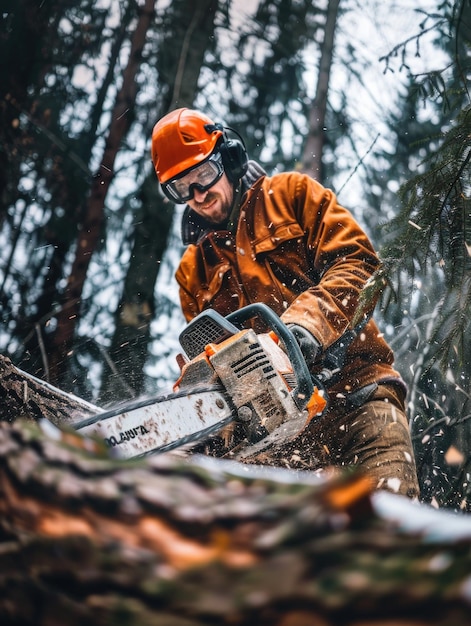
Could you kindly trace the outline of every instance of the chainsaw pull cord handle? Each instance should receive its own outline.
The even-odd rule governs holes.
[[[293,334],[274,311],[264,303],[253,303],[227,315],[226,319],[238,327],[242,329],[245,322],[255,317],[262,319],[266,324],[283,342],[285,346],[287,354],[293,367],[294,374],[296,379],[296,387],[293,394],[294,401],[299,408],[303,409],[309,401],[314,391],[314,385],[312,377],[298,343]],[[322,387],[319,383],[317,386]]]

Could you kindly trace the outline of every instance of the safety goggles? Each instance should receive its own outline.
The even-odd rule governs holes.
[[[211,155],[207,160],[181,175],[161,185],[164,192],[169,199],[176,203],[184,203],[193,198],[195,189],[201,192],[207,191],[211,187],[221,178],[224,171],[221,155],[219,152]]]

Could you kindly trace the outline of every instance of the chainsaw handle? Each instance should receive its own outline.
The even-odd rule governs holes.
[[[303,409],[312,396],[314,389],[314,385],[311,375],[300,348],[293,334],[276,313],[264,303],[253,303],[227,315],[226,319],[238,327],[242,329],[245,322],[255,317],[259,317],[284,343],[288,357],[292,365],[297,385],[293,396],[295,401],[299,408]]]

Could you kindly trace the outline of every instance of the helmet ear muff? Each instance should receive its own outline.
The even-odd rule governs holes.
[[[233,183],[237,183],[246,173],[248,166],[248,156],[246,148],[242,138],[237,131],[228,127],[224,127],[219,123],[212,125],[209,124],[204,127],[207,132],[212,132],[215,130],[223,130],[223,135],[219,140],[217,146],[222,158],[224,169],[229,179]],[[230,131],[237,135],[238,139],[230,139],[227,135],[226,131]]]
[[[225,172],[232,183],[237,183],[246,173],[248,165],[248,156],[245,146],[242,141],[235,139],[229,139],[224,134],[224,138],[219,147]]]

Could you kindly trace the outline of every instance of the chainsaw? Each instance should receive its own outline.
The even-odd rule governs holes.
[[[103,410],[92,406],[92,415],[72,425],[81,434],[103,440],[118,457],[131,458],[169,450],[204,440],[234,422],[242,427],[248,448],[274,441],[282,443],[302,432],[313,418],[323,413],[327,404],[327,396],[322,381],[312,377],[298,344],[290,330],[268,306],[258,303],[243,308],[225,317],[210,309],[199,314],[185,328],[178,338],[184,353],[176,357],[181,373],[171,393],[131,402],[109,410]],[[260,318],[268,329],[267,333],[258,334],[251,328],[246,328],[246,323],[254,317]]]

